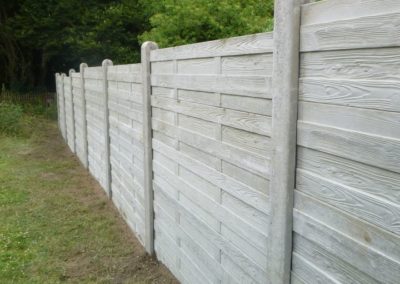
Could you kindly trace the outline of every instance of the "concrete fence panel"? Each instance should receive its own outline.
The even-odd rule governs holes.
[[[84,76],[86,108],[88,155],[88,168],[90,172],[99,182],[104,189],[106,189],[106,166],[105,149],[106,147],[104,143],[105,132],[104,121],[104,113],[105,107],[104,103],[103,74],[102,67],[87,67],[85,69]]]
[[[144,245],[145,234],[144,183],[144,155],[143,132],[143,96],[142,91],[141,64],[132,64],[128,65],[109,66],[107,70],[108,88],[109,97],[108,101],[109,115],[109,119],[111,175],[111,181],[112,199],[130,227],[136,234],[141,243]]]
[[[343,1],[326,1],[305,5],[302,10],[298,136],[298,147],[294,212],[294,241],[292,270],[295,278],[308,283],[399,283],[400,275],[400,101],[400,3],[396,1]]]
[[[65,117],[66,133],[66,137],[67,143],[72,152],[75,152],[75,129],[74,116],[73,97],[71,83],[71,77],[69,76],[64,76],[63,79],[63,90],[65,109]]]
[[[264,33],[162,49],[150,41],[142,45],[142,63],[113,66],[109,59],[96,68],[81,64],[79,73],[55,74],[60,132],[64,139],[112,200],[132,230],[149,253],[157,256],[182,283],[265,283],[278,284],[301,283],[399,283],[400,267],[400,2],[393,0],[330,0],[317,2],[288,0],[275,3],[275,33]]]
[[[84,149],[84,144],[86,140],[84,129],[83,121],[84,117],[84,113],[83,94],[81,86],[81,74],[74,71],[71,75],[72,86],[71,84],[73,100],[74,119],[75,139],[75,152],[80,161],[84,164],[86,156]]]
[[[58,123],[61,134],[64,140],[66,139],[65,132],[66,128],[65,127],[65,108],[63,92],[63,82],[62,75],[58,73],[56,75],[56,87],[57,103]]]
[[[172,48],[151,51],[151,97],[152,113],[155,227],[155,248],[157,255],[182,282],[216,283],[220,281],[228,283],[238,279],[248,282],[267,282],[267,240],[269,213],[268,197],[270,176],[272,105],[271,79],[273,35],[266,33]]]

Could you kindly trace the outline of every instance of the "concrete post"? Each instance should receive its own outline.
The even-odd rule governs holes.
[[[275,0],[274,52],[273,73],[272,77],[273,91],[273,112],[272,135],[273,150],[270,202],[271,200],[271,213],[268,252],[268,274],[270,278],[270,283],[279,284],[290,284],[292,245],[293,211],[293,201],[295,182],[297,110],[298,98],[299,63],[300,13],[301,0]]]
[[[145,210],[145,249],[150,254],[154,254],[154,207],[153,202],[154,196],[152,182],[153,178],[152,163],[152,146],[151,105],[151,74],[150,51],[158,48],[157,44],[153,42],[146,42],[142,44],[141,51],[142,76],[143,94],[143,132],[144,154],[144,178]]]
[[[64,89],[64,79],[66,75],[67,74],[63,73],[61,75],[61,83],[62,81],[61,90],[61,98],[63,105],[63,119],[62,123],[63,125],[63,129],[62,134],[65,142],[67,143],[68,139],[67,134],[66,117],[66,103]]]
[[[82,124],[83,154],[83,164],[86,169],[88,169],[88,147],[87,128],[86,107],[85,87],[84,74],[85,69],[89,66],[85,63],[81,63],[80,66],[80,76],[81,82],[82,110]]]
[[[103,119],[104,123],[104,131],[105,161],[105,189],[107,194],[110,199],[112,198],[111,179],[111,175],[110,152],[110,147],[109,124],[109,120],[108,97],[108,80],[107,71],[108,67],[113,65],[112,61],[108,59],[104,59],[102,63],[103,75],[103,83],[104,115]]]
[[[73,153],[76,153],[76,142],[75,123],[75,116],[74,103],[73,94],[72,77],[72,73],[76,73],[74,69],[70,69],[69,72],[70,94],[71,111],[72,123],[72,140],[73,138],[72,145],[72,149],[71,149]]]
[[[59,95],[60,97],[59,90],[59,78],[60,74],[59,73],[55,73],[55,77],[56,95],[56,99],[57,113],[57,117],[58,127],[61,132],[60,110],[60,100]]]

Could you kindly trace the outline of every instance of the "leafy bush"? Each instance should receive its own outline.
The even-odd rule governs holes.
[[[56,103],[52,103],[48,105],[40,104],[27,104],[23,105],[23,109],[26,114],[28,115],[39,116],[49,119],[53,120],[57,120],[57,108],[55,104]]]
[[[23,114],[23,110],[21,106],[15,104],[4,102],[0,102],[0,133],[11,134],[18,134],[21,130],[21,121]]]
[[[138,36],[141,41],[153,40],[161,47],[166,47],[205,41],[268,31],[273,30],[273,23],[274,1],[270,0],[221,0],[217,1],[213,0],[143,0],[146,6],[150,6],[152,11],[150,19],[151,29]]]
[[[7,90],[0,93],[0,102],[6,103],[9,105],[17,105],[22,107],[23,113],[29,116],[40,116],[44,118],[55,120],[57,119],[57,109],[55,99],[55,95],[51,93],[45,92],[25,92],[27,93],[10,91]]]

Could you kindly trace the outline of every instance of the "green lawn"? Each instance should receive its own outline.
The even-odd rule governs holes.
[[[0,134],[0,283],[59,283],[63,282],[78,283],[175,283],[174,279],[164,267],[146,255],[141,247],[97,184],[69,151],[59,136],[56,123],[45,119],[33,118],[30,123],[31,127],[28,135],[17,137],[10,137]]]

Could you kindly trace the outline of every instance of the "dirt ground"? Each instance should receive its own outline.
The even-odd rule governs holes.
[[[82,166],[78,160],[70,151],[61,138],[55,122],[42,119],[32,119],[32,134],[29,138],[0,136],[0,215],[5,217],[0,223],[0,253],[9,257],[0,257],[0,279],[5,279],[7,283],[169,283],[178,283],[168,270],[154,258],[147,255],[142,247],[98,184]],[[22,233],[24,237],[21,243],[20,238]],[[23,245],[13,245],[19,242]]]

